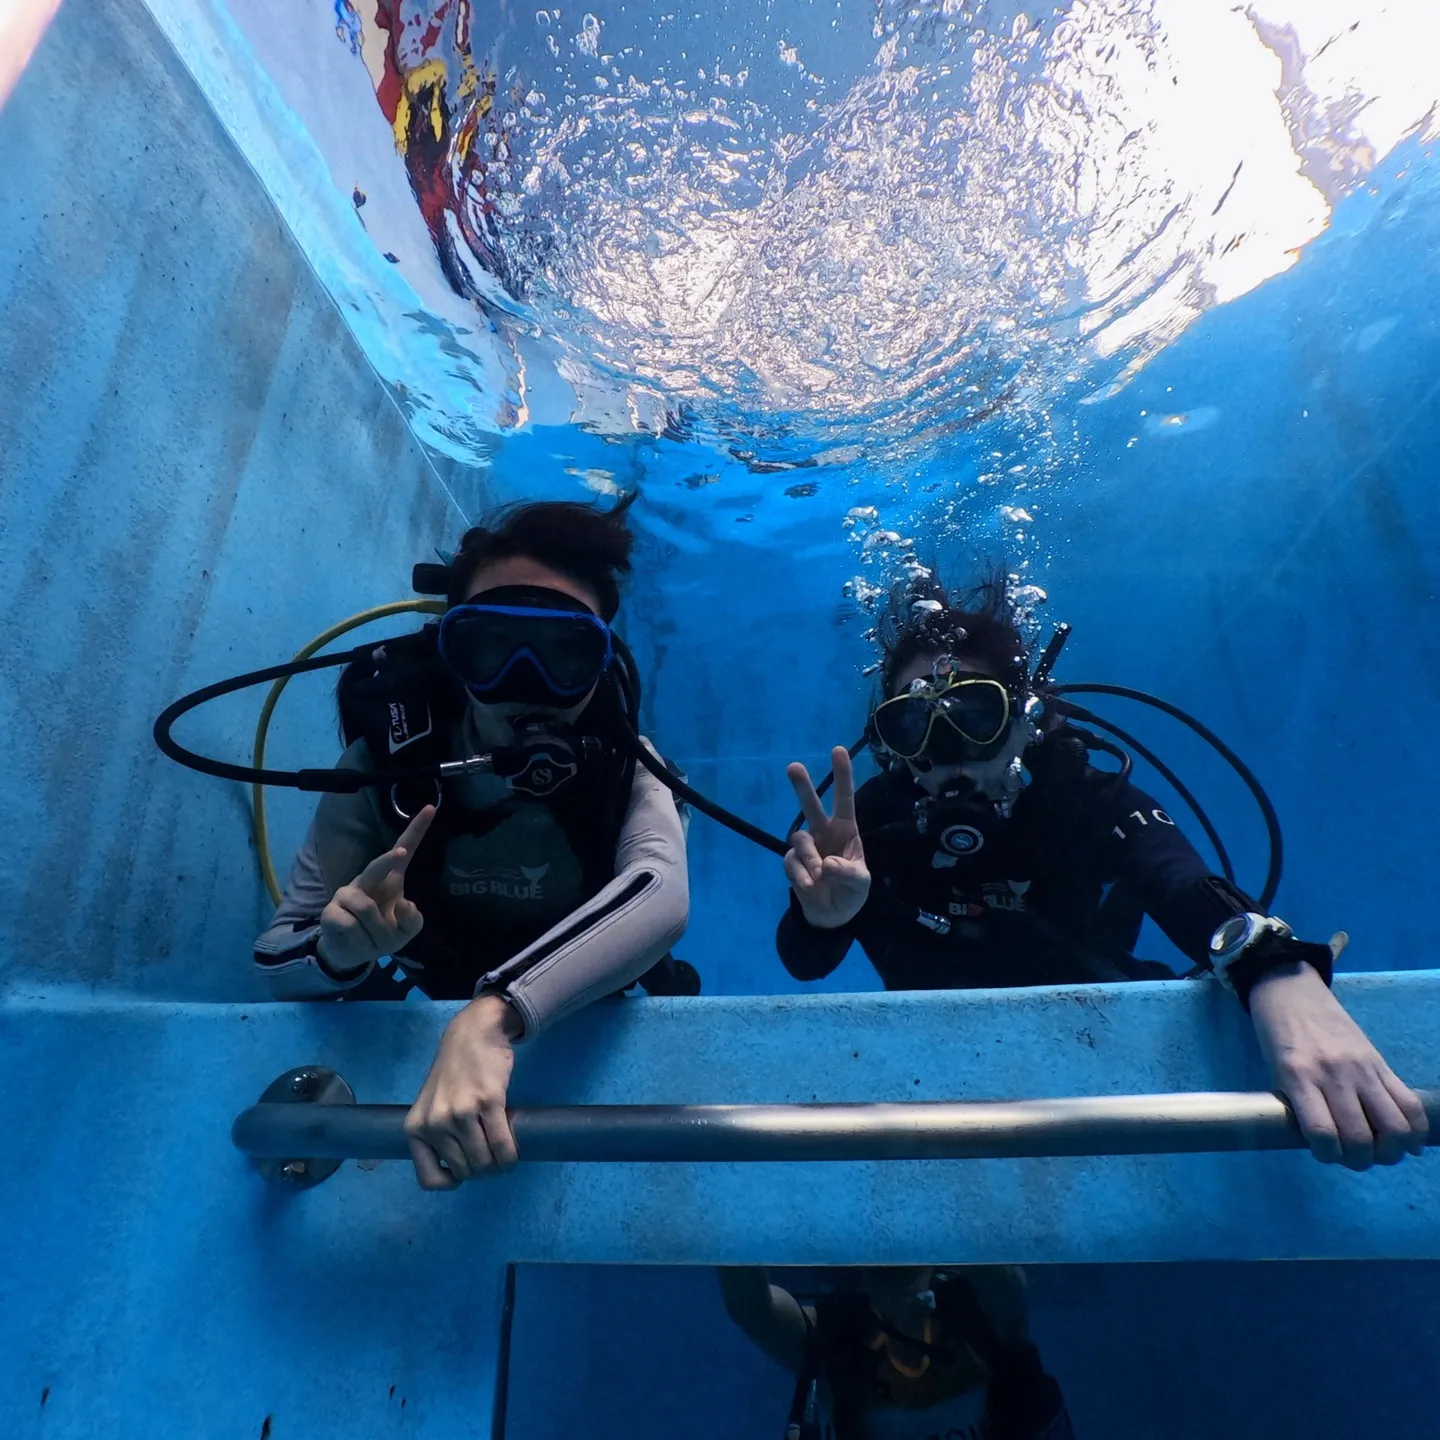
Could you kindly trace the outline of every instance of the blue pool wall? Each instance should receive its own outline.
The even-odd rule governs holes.
[[[410,566],[456,535],[489,494],[480,473],[423,451],[294,245],[267,197],[140,4],[73,0],[64,6],[0,118],[0,308],[0,574],[7,622],[0,643],[0,724],[14,768],[2,803],[8,834],[26,837],[0,879],[0,972],[112,985],[143,993],[219,998],[248,994],[248,942],[269,913],[249,838],[247,791],[177,769],[156,753],[148,731],[160,709],[189,688],[286,658],[318,632],[358,609],[408,595]],[[337,748],[328,676],[295,683],[276,718],[273,764],[328,763]],[[179,736],[224,759],[247,760],[262,689],[183,721]],[[277,863],[284,874],[312,802],[283,793],[272,798]]]
[[[416,1091],[452,1005],[185,1006],[74,995],[0,1004],[0,1044],[7,1059],[0,1114],[13,1159],[0,1173],[0,1196],[12,1240],[0,1258],[0,1412],[23,1440],[108,1434],[259,1436],[268,1415],[272,1439],[488,1433],[506,1262],[522,1262],[513,1336],[509,1439],[538,1437],[556,1408],[592,1417],[586,1436],[768,1434],[783,1379],[738,1346],[703,1270],[660,1283],[623,1267],[995,1261],[1085,1267],[1095,1276],[1037,1280],[1035,1322],[1050,1367],[1075,1394],[1077,1434],[1104,1435],[1111,1418],[1174,1412],[1162,1433],[1180,1439],[1273,1433],[1249,1422],[1287,1402],[1317,1439],[1367,1433],[1421,1440],[1433,1433],[1433,1370],[1409,1362],[1440,1326],[1437,1154],[1365,1176],[1317,1165],[1304,1153],[939,1163],[594,1166],[530,1164],[503,1180],[436,1197],[419,1191],[406,1165],[348,1166],[310,1193],[268,1193],[228,1143],[229,1122],[284,1067],[319,1062],[340,1071],[363,1101],[403,1099]],[[522,1104],[860,1101],[1255,1088],[1265,1080],[1246,1022],[1217,987],[1157,984],[1027,992],[605,1002],[520,1052],[511,1098]],[[1433,1068],[1440,972],[1344,978],[1341,996],[1404,1073]],[[692,1375],[707,1355],[734,1368],[735,1407],[699,1417],[644,1367],[609,1369],[616,1335],[654,1340],[657,1369]],[[1270,1264],[1223,1295],[1204,1263],[1147,1280],[1152,1262],[1406,1259],[1402,1274],[1357,1263],[1314,1312],[1301,1310],[1318,1283]],[[584,1268],[573,1297],[550,1273],[523,1278],[529,1262]],[[1272,1390],[1255,1400],[1237,1387],[1258,1378],[1263,1353]],[[1257,1337],[1242,1301],[1278,1323]],[[1367,1414],[1384,1418],[1383,1431],[1350,1423]],[[654,1314],[657,1289],[674,1311]]]

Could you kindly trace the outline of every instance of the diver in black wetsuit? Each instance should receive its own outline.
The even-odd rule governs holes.
[[[1074,1434],[1058,1383],[1045,1371],[1027,1324],[1024,1273],[1011,1266],[978,1266],[957,1270],[907,1267],[863,1268],[815,1273],[817,1281],[830,1282],[820,1294],[802,1298],[771,1282],[762,1268],[738,1267],[719,1270],[720,1285],[728,1315],[753,1343],[798,1378],[784,1440],[1070,1440]]]
[[[1009,815],[952,793],[926,797],[908,772],[893,769],[863,786],[854,799],[868,867],[882,882],[850,923],[829,929],[807,923],[800,902],[793,903],[779,929],[780,953],[789,972],[802,981],[822,978],[834,970],[857,938],[889,990],[1062,984],[1134,978],[1174,978],[1167,966],[1130,957],[1143,914],[1151,914],[1181,950],[1199,960],[1218,924],[1236,910],[1173,821],[1151,797],[1115,775],[1089,767],[1082,744],[1061,742],[1035,750],[1030,785],[1016,796]],[[934,917],[946,933],[927,927],[921,916]]]
[[[780,958],[795,978],[814,981],[833,972],[857,938],[888,989],[992,987],[1171,977],[1169,967],[1131,957],[1144,915],[1150,914],[1184,954],[1222,979],[1250,1013],[1267,1060],[1317,1159],[1361,1169],[1421,1152],[1427,1128],[1424,1106],[1393,1072],[1327,988],[1344,936],[1327,946],[1305,942],[1224,879],[1214,876],[1172,820],[1151,798],[1119,776],[1090,766],[1086,739],[1049,703],[1045,683],[1032,684],[1025,648],[1002,581],[991,581],[958,607],[932,581],[895,598],[884,630],[883,701],[872,717],[870,735],[886,769],[855,792],[849,753],[834,749],[835,809],[828,815],[803,765],[788,767],[809,828],[796,830],[784,862],[792,899],[776,934]]]

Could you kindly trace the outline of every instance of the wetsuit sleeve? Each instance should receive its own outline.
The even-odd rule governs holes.
[[[792,890],[786,910],[782,916],[776,931],[776,948],[783,965],[792,978],[802,981],[816,981],[827,977],[843,962],[856,936],[855,923],[833,928],[813,927],[806,919]]]
[[[278,908],[254,947],[254,965],[277,1000],[326,999],[359,986],[373,966],[339,980],[327,970],[317,953],[321,914],[338,889],[355,878],[371,860],[393,844],[367,791],[347,795],[327,794],[322,797],[305,839],[295,859]],[[341,768],[370,769],[368,748],[362,739],[345,751],[337,765]]]
[[[1261,907],[1223,880],[1216,877],[1173,820],[1153,799],[1136,787],[1126,784],[1103,805],[1109,827],[1104,837],[1106,876],[1119,885],[1152,917],[1175,946],[1196,963],[1208,964],[1209,941],[1217,928],[1232,915]],[[1096,780],[1108,789],[1113,782],[1097,773]]]
[[[475,993],[501,993],[521,1016],[525,1039],[593,1001],[627,987],[659,961],[680,938],[688,920],[688,885],[685,840],[681,818],[671,793],[643,767],[636,766],[629,805],[618,842],[614,879],[592,898],[518,954],[481,978]]]

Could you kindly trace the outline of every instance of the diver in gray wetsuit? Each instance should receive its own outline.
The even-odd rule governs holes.
[[[418,1179],[427,1189],[449,1188],[488,1169],[513,1164],[517,1151],[504,1109],[515,1043],[592,1001],[644,980],[651,990],[693,989],[693,973],[667,955],[686,927],[688,903],[684,826],[671,792],[636,760],[623,735],[625,698],[611,677],[625,651],[610,629],[633,540],[624,517],[629,499],[608,512],[572,502],[517,506],[466,534],[449,570],[449,607],[437,625],[385,646],[345,670],[338,693],[347,746],[340,767],[396,772],[396,784],[323,797],[271,923],[255,945],[255,964],[279,999],[400,999],[413,987],[435,999],[472,999],[450,1023],[406,1125]],[[493,767],[449,779],[440,798],[434,780],[414,781],[406,772],[483,753],[495,758]]]

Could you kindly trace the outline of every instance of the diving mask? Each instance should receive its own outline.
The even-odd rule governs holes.
[[[872,715],[874,738],[892,755],[903,760],[945,765],[981,762],[995,758],[1005,746],[1012,716],[1012,699],[1004,684],[992,678],[958,671],[948,659],[938,662],[930,679],[916,679],[906,692],[882,703]]]
[[[438,647],[443,661],[477,700],[488,704],[519,703],[566,709],[583,701],[609,667],[615,652],[610,627],[575,597],[542,587],[508,586],[482,592],[445,612],[439,623]]]

